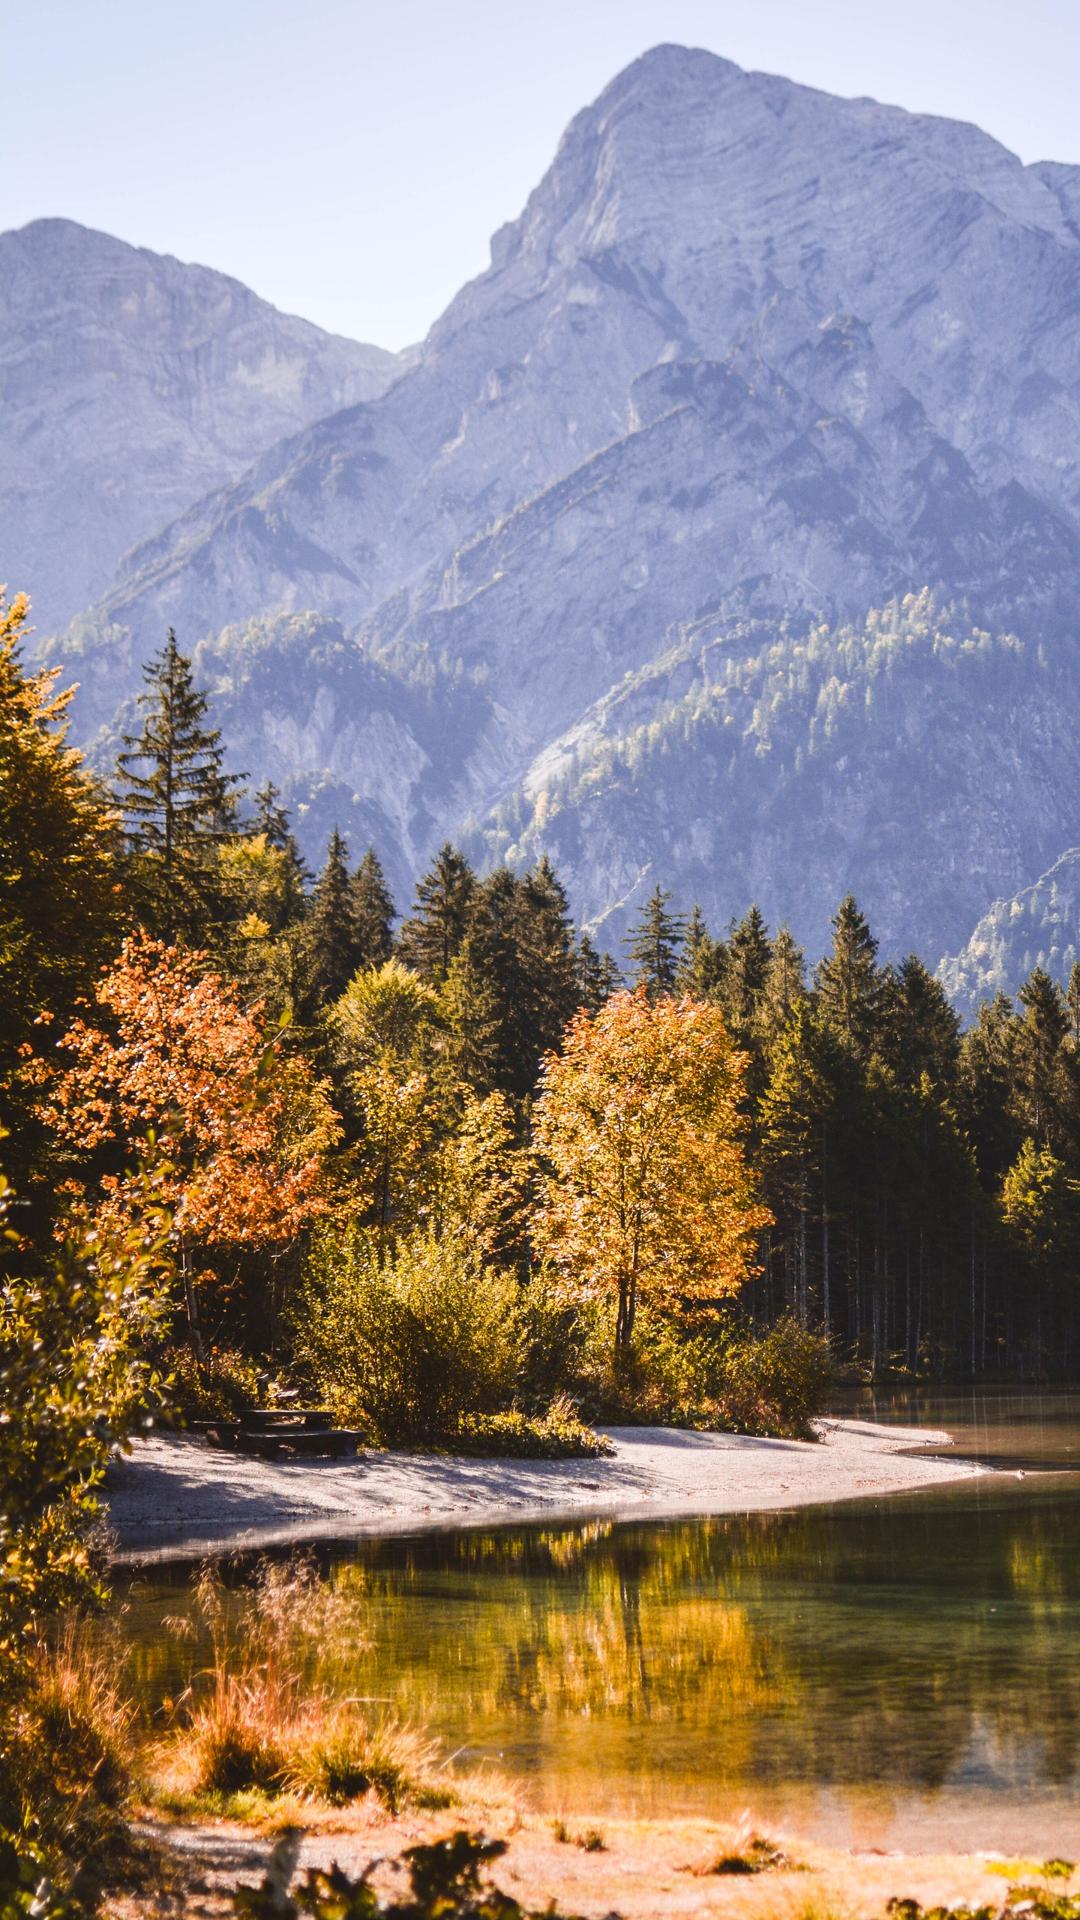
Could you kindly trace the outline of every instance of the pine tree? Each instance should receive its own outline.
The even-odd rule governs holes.
[[[1066,1002],[1069,1019],[1070,1036],[1074,1050],[1080,1052],[1080,963],[1074,963],[1071,970],[1066,995]]]
[[[667,911],[671,895],[658,885],[650,897],[637,924],[631,931],[626,944],[630,958],[635,964],[635,984],[644,985],[653,999],[674,993],[677,986],[679,961],[685,934],[685,921]]]
[[[325,863],[316,881],[312,898],[308,934],[315,988],[323,1001],[337,1001],[362,961],[353,920],[352,890],[349,872],[347,844],[336,827],[330,836]]]
[[[944,989],[916,955],[909,955],[897,969],[887,968],[882,975],[881,1029],[882,1051],[898,1083],[916,1090],[924,1077],[938,1093],[947,1094],[954,1090],[959,1066],[959,1019],[949,1002]]]
[[[446,1059],[453,1080],[481,1099],[496,1090],[500,1071],[502,1011],[500,999],[487,967],[480,962],[473,934],[469,933],[453,958],[438,995],[439,1011],[446,1033]]]
[[[469,914],[476,883],[474,874],[463,854],[445,842],[429,871],[417,886],[412,916],[402,927],[398,945],[401,960],[423,977],[437,986],[444,981],[455,953],[459,950],[469,925]]]
[[[818,964],[816,986],[820,1003],[837,1032],[842,1036],[857,1058],[867,1059],[874,1043],[882,998],[881,977],[876,964],[877,944],[853,897],[849,894],[842,902],[833,920],[834,940],[831,953]]]
[[[1068,1033],[1068,1016],[1061,991],[1044,969],[1037,967],[1017,993],[1023,1016],[1018,1036],[1017,1071],[1014,1100],[1021,1125],[1032,1137],[1037,1147],[1049,1146],[1061,1152],[1075,1128],[1075,1070],[1072,1056],[1063,1047]]]
[[[142,670],[147,689],[138,697],[143,720],[140,732],[124,736],[124,749],[119,758],[120,803],[126,817],[148,923],[169,941],[181,934],[198,937],[223,913],[223,901],[214,861],[214,850],[232,829],[239,776],[225,773],[220,731],[207,727],[208,697],[194,686],[190,660],[180,652],[171,628],[164,647]]]
[[[767,1038],[773,1037],[785,1027],[805,994],[804,957],[788,926],[782,925],[775,938],[759,1006],[760,1016]]]
[[[676,984],[679,991],[697,999],[710,999],[719,997],[727,959],[727,950],[723,942],[717,941],[710,933],[700,906],[695,903],[687,924],[684,943],[679,962]]]
[[[732,1027],[741,1036],[748,1034],[755,1023],[766,985],[772,954],[772,948],[765,922],[759,909],[755,903],[731,932],[728,944],[723,986],[724,1004]]]
[[[588,935],[583,933],[578,938],[576,957],[577,991],[578,1004],[592,1014],[596,1014],[608,998],[622,986],[622,976],[616,963],[609,953],[600,953]]]
[[[373,847],[369,847],[351,883],[351,902],[354,931],[362,966],[380,967],[390,959],[393,951],[393,923],[395,916],[394,903],[387,887],[382,867]]]
[[[48,1042],[51,1022],[67,1018],[122,932],[125,905],[120,890],[120,850],[117,814],[66,739],[71,691],[58,692],[56,670],[26,671],[19,653],[29,604],[21,594],[0,609],[0,1118],[12,1136],[0,1143],[4,1167],[24,1186],[42,1139],[31,1112],[37,1098],[23,1075],[24,1052]]]
[[[566,893],[546,854],[518,885],[518,938],[527,997],[525,1031],[526,1057],[522,1060],[520,1077],[525,1093],[532,1090],[542,1057],[560,1045],[566,1027],[578,1007],[578,978],[573,926]]]
[[[813,1296],[817,1298],[818,1316],[828,1326],[832,1318],[835,1250],[830,1254],[830,1207],[828,1191],[831,1122],[845,1079],[838,1041],[820,1011],[802,995],[771,1049],[769,1078],[760,1104],[759,1127],[768,1201],[775,1214],[775,1243],[787,1277],[787,1303],[806,1325]]]

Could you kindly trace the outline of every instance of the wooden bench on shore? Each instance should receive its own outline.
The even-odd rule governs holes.
[[[202,1419],[189,1422],[189,1430],[212,1445],[271,1459],[282,1457],[347,1457],[356,1455],[362,1438],[358,1431],[334,1427],[332,1412],[325,1408],[290,1408],[247,1410],[237,1419]]]

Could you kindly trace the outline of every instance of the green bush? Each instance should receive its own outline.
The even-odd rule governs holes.
[[[467,1417],[501,1411],[512,1402],[522,1363],[522,1337],[517,1280],[483,1265],[475,1251],[454,1237],[417,1236],[402,1243],[380,1266],[374,1236],[358,1229],[322,1236],[310,1255],[294,1318],[296,1359],[341,1420],[357,1426],[376,1444],[438,1443],[454,1439]]]
[[[638,1424],[663,1424],[775,1437],[814,1438],[812,1422],[824,1409],[833,1376],[828,1340],[786,1316],[761,1335],[728,1310],[678,1318],[641,1317],[630,1350],[614,1357],[600,1334],[588,1333],[576,1392],[587,1417]]]
[[[466,1417],[454,1442],[462,1451],[483,1455],[550,1459],[599,1457],[612,1452],[611,1443],[582,1422],[573,1404],[563,1397],[558,1397],[544,1414],[532,1415],[516,1410]]]
[[[169,1348],[164,1357],[163,1368],[171,1382],[170,1405],[182,1418],[230,1418],[261,1403],[265,1376],[256,1363],[235,1348],[210,1348],[202,1365],[196,1366],[190,1347]]]
[[[832,1380],[832,1362],[827,1338],[802,1326],[793,1316],[786,1316],[760,1336],[740,1331],[724,1343],[715,1381],[715,1395],[732,1429],[744,1432],[805,1439],[813,1437],[812,1422],[824,1409]]]

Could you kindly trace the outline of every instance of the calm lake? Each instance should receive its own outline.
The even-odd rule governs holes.
[[[1080,1856],[1080,1395],[981,1391],[855,1397],[839,1412],[951,1430],[961,1453],[1006,1466],[1000,1475],[929,1493],[761,1515],[655,1524],[579,1523],[336,1543],[318,1559],[346,1602],[340,1645],[325,1650],[331,1684],[423,1724],[443,1739],[454,1766],[485,1762],[528,1783],[534,1804],[551,1812],[750,1815],[757,1823],[856,1846],[940,1845]],[[186,1571],[156,1569],[116,1589],[137,1678],[148,1706],[178,1689],[200,1661],[199,1641],[176,1636],[175,1618],[188,1608]],[[235,1606],[246,1604],[239,1570]]]

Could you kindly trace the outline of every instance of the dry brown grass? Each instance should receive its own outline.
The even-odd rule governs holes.
[[[172,1805],[212,1803],[220,1810],[239,1796],[261,1796],[249,1806],[282,1797],[342,1806],[373,1792],[393,1813],[406,1804],[447,1805],[450,1795],[436,1777],[438,1750],[416,1730],[392,1718],[369,1719],[358,1702],[338,1699],[317,1679],[317,1652],[355,1624],[342,1617],[344,1605],[308,1563],[263,1566],[241,1633],[233,1620],[225,1592],[214,1574],[205,1571],[197,1585],[197,1605],[211,1636],[212,1662],[179,1705],[174,1727],[155,1755],[152,1772],[158,1797]]]

